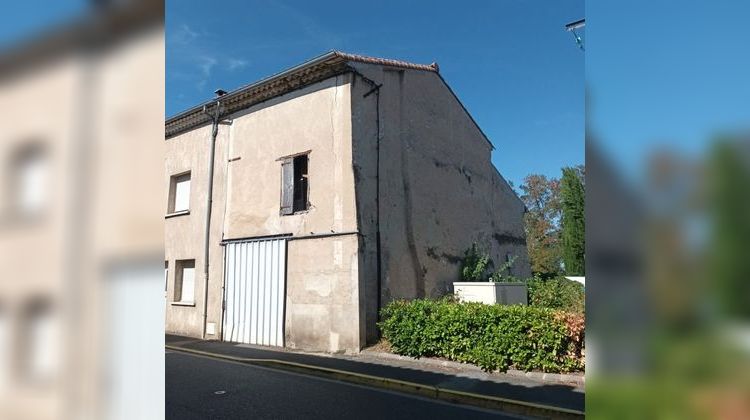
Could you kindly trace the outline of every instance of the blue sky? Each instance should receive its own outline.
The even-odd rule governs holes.
[[[660,2],[649,0],[630,0],[626,2],[589,1],[586,6],[587,28],[586,77],[591,105],[587,112],[590,118],[592,131],[604,146],[605,152],[631,182],[643,181],[643,167],[648,155],[657,148],[688,157],[699,157],[717,133],[747,130],[750,125],[750,2],[742,0]]]
[[[540,1],[516,0],[470,2],[415,2],[386,0],[365,6],[347,1],[310,2],[306,1],[225,1],[219,6],[214,2],[181,0],[167,2],[167,83],[166,114],[170,116],[212,97],[215,88],[233,89],[297,64],[332,49],[423,63],[438,62],[442,74],[496,146],[492,161],[504,175],[518,186],[526,174],[537,173],[558,177],[561,167],[584,163],[584,53],[577,48],[572,36],[563,29],[566,23],[584,17],[583,0]]]
[[[586,60],[561,25],[584,15],[583,0],[510,0],[460,3],[461,5],[421,7],[415,2],[385,1],[364,9],[351,2],[290,2],[226,1],[220,6],[205,1],[171,0],[167,6],[167,116],[209,98],[215,87],[231,89],[271,74],[333,48],[427,63],[437,60],[445,77],[497,147],[492,160],[516,185],[530,171],[557,177],[561,166],[582,163],[584,66],[590,101],[588,113],[592,127],[610,158],[622,169],[637,173],[645,157],[656,147],[665,146],[679,152],[702,154],[714,133],[747,129],[750,121],[750,82],[750,56],[748,52],[750,2],[737,0],[655,2],[648,0],[621,2],[589,1],[586,5]],[[75,16],[90,3],[86,0],[35,1],[16,2],[4,10],[9,17],[0,28],[0,45],[6,45],[47,26]]]
[[[557,177],[561,167],[580,164],[584,162],[584,54],[576,46],[571,35],[563,30],[564,24],[584,16],[584,0],[517,0],[448,2],[386,0],[365,6],[347,1],[221,1],[172,0],[167,2],[166,41],[166,115],[170,116],[212,97],[213,90],[219,87],[229,90],[265,77],[332,49],[422,63],[439,62],[442,74],[494,144],[493,162],[508,179],[519,185],[526,174],[539,173]],[[89,2],[82,0],[62,0],[55,2],[32,1],[13,4],[12,16],[0,29],[0,45],[10,43],[52,24],[66,20],[85,10]]]

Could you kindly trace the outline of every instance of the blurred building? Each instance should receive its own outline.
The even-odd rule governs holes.
[[[100,2],[77,21],[52,29],[0,53],[0,116],[0,266],[4,267],[0,288],[0,419],[32,418],[55,419],[155,418],[163,415],[163,335],[159,329],[149,328],[153,317],[163,320],[163,306],[159,298],[161,261],[163,220],[156,217],[163,193],[157,182],[163,167],[162,127],[164,79],[163,3],[150,1],[125,1],[108,3]],[[149,306],[149,294],[158,294]]]
[[[589,282],[586,288],[587,374],[609,374],[613,372],[636,371],[644,366],[643,356],[644,330],[650,321],[650,303],[647,298],[644,276],[644,260],[648,255],[644,250],[645,212],[638,197],[621,178],[593,139],[586,140],[586,253],[587,275]],[[617,328],[611,328],[616,322]]]

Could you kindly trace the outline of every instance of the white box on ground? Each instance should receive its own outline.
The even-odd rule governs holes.
[[[527,305],[527,287],[525,283],[515,282],[453,282],[454,292],[460,301],[469,302],[476,302],[488,304],[498,304],[511,305],[516,304]]]
[[[566,276],[565,278],[569,280],[578,282],[585,286],[585,276]]]

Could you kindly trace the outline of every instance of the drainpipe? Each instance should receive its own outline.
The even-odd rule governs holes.
[[[217,99],[214,103],[214,111],[212,115],[206,106],[203,107],[203,113],[212,119],[212,127],[210,143],[208,181],[208,188],[206,202],[206,215],[205,230],[204,253],[204,271],[203,322],[202,339],[206,339],[207,317],[208,283],[209,279],[209,256],[210,234],[210,229],[212,209],[212,198],[215,160],[215,146],[221,114],[221,102]],[[223,91],[217,90],[217,95],[221,96]]]

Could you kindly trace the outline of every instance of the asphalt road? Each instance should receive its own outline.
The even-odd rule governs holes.
[[[480,419],[517,418],[492,411],[451,404],[424,398],[321,378],[181,353],[167,351],[166,357],[166,419],[390,419]]]

